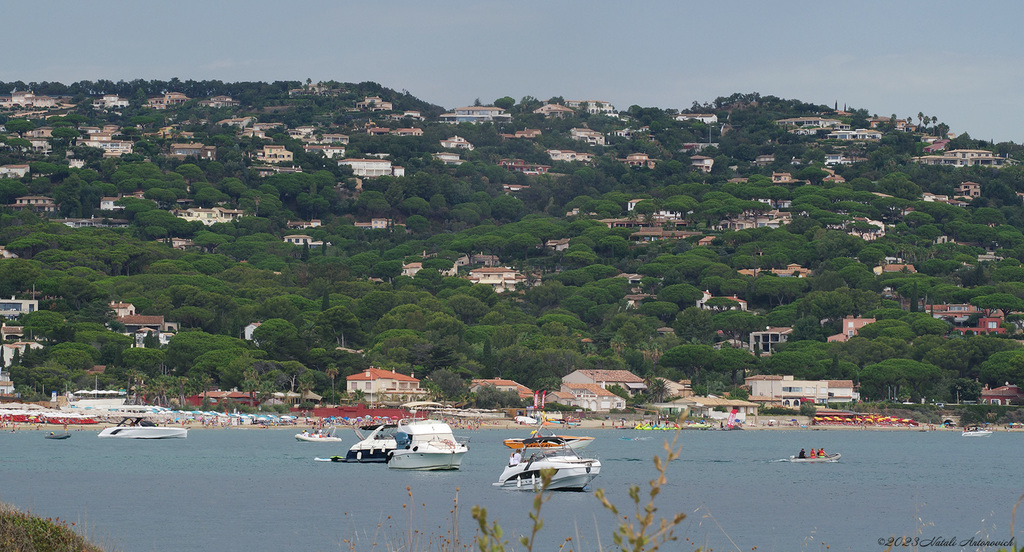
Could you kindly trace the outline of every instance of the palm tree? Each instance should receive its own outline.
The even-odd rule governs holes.
[[[335,379],[339,372],[335,365],[331,364],[325,371],[326,375],[331,379],[332,389],[331,400],[337,402],[335,390]]]
[[[668,392],[668,387],[664,379],[651,374],[646,380],[646,384],[648,388],[647,392],[651,398],[652,402],[658,403],[664,400]]]

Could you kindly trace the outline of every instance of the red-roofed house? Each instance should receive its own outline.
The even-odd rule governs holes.
[[[470,386],[470,391],[475,392],[484,387],[488,386],[493,387],[499,391],[512,391],[517,393],[520,399],[532,399],[534,395],[533,391],[527,387],[512,380],[497,378],[492,379],[473,379]]]
[[[357,391],[362,391],[367,399],[372,403],[381,401],[385,396],[405,402],[410,400],[419,399],[426,395],[427,391],[420,387],[420,380],[412,376],[372,367],[347,377],[347,391],[351,394]]]
[[[617,385],[629,391],[631,395],[646,391],[647,387],[643,379],[635,374],[626,370],[576,370],[562,378],[563,384],[596,384],[602,388],[606,388],[612,385]]]
[[[980,398],[982,403],[998,405],[1024,404],[1024,393],[1015,385],[1007,384],[991,390],[987,384],[983,388]]]

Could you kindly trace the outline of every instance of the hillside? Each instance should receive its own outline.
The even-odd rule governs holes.
[[[341,396],[346,377],[372,366],[425,378],[435,396],[490,406],[519,404],[518,394],[468,391],[471,378],[503,378],[554,394],[564,376],[577,369],[628,370],[647,380],[648,394],[630,401],[661,400],[669,393],[664,380],[689,380],[695,391],[722,393],[761,373],[856,381],[865,400],[942,401],[977,398],[983,385],[1023,384],[1024,234],[1022,147],[950,135],[948,126],[923,113],[905,118],[755,94],[737,94],[681,110],[608,104],[599,100],[497,98],[489,105],[443,108],[371,83],[136,81],[128,82],[0,83],[0,123],[0,312],[5,313],[3,363],[17,392],[30,399],[77,388],[131,388],[147,401],[166,405],[210,388],[241,390],[266,397],[277,391],[314,391],[331,401],[362,398]]]

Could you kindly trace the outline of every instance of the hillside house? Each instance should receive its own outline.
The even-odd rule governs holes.
[[[319,248],[324,246],[324,242],[320,240],[314,240],[311,236],[299,234],[301,235],[287,235],[283,237],[284,243],[289,243],[300,247]]]
[[[354,175],[366,178],[373,178],[381,176],[405,176],[405,168],[398,166],[392,166],[391,160],[377,159],[362,159],[346,158],[338,161],[339,166],[347,166],[351,167]]]
[[[777,345],[786,342],[792,333],[792,328],[786,327],[769,327],[762,331],[751,332],[749,335],[749,347],[752,352],[758,351],[764,354],[769,354],[773,353]]]
[[[28,314],[39,310],[38,300],[34,299],[17,299],[12,295],[10,299],[0,299],[0,316],[8,318],[15,318],[23,314]]]
[[[974,198],[981,197],[981,185],[975,182],[967,181],[956,186],[956,197],[961,197],[973,199]]]
[[[174,158],[183,159],[189,156],[204,160],[216,160],[216,146],[209,146],[199,143],[176,143],[171,145],[168,156]]]
[[[705,173],[710,173],[714,163],[714,159],[710,157],[698,155],[691,156],[691,166],[695,169],[699,170]]]
[[[500,166],[511,172],[516,172],[528,175],[534,175],[545,174],[549,171],[551,167],[547,165],[533,164],[527,163],[521,159],[502,159],[498,162]]]
[[[30,173],[30,165],[26,164],[9,164],[7,165],[0,166],[0,178],[8,178],[17,179],[23,177]]]
[[[548,103],[532,111],[535,114],[541,114],[545,116],[545,118],[562,118],[575,116],[575,110],[561,105]]]
[[[451,149],[464,149],[470,151],[476,148],[462,136],[455,135],[447,139],[441,140],[440,144],[442,148]]]
[[[525,276],[510,268],[504,267],[481,267],[469,271],[468,278],[473,284],[490,285],[496,293],[515,291],[518,285],[525,285],[527,281]]]
[[[175,216],[189,221],[197,221],[209,226],[218,223],[229,223],[244,215],[244,211],[239,209],[230,209],[218,206],[211,208],[194,208],[171,211]]]
[[[586,128],[574,128],[570,130],[570,139],[582,141],[592,146],[604,146],[606,142],[605,136],[599,132]]]
[[[29,211],[37,213],[46,214],[55,213],[57,210],[57,205],[53,198],[45,196],[22,196],[15,199],[15,203],[7,205],[13,210],[20,211]]]
[[[356,109],[373,112],[382,111],[393,111],[393,103],[382,100],[379,96],[367,96],[361,101],[356,103]]]
[[[263,149],[256,152],[255,157],[256,160],[268,163],[280,163],[284,162],[289,163],[293,162],[293,153],[286,149],[285,145],[277,145],[269,144],[263,146]]]
[[[651,169],[655,168],[656,164],[656,160],[649,158],[648,154],[644,153],[634,153],[629,155],[624,159],[619,159],[619,161],[630,167],[635,167]]]
[[[558,161],[571,162],[576,161],[586,163],[593,161],[593,154],[582,152],[577,152],[569,150],[547,150],[546,152],[553,161]]]
[[[689,113],[681,113],[675,116],[675,120],[680,121],[699,121],[705,124],[714,124],[720,122],[716,114],[703,114],[699,113],[695,114]]]
[[[466,107],[457,108],[452,112],[442,114],[439,118],[440,122],[453,123],[459,123],[466,122],[474,124],[488,122],[507,122],[511,121],[511,115],[507,114],[504,109],[493,106],[470,106]]]
[[[859,317],[845,317],[842,322],[842,331],[838,334],[827,337],[827,342],[845,342],[857,335],[859,331],[862,327],[875,322],[875,318],[863,318]]]
[[[734,310],[747,311],[748,307],[747,302],[735,295],[727,297],[716,297],[711,295],[706,289],[702,294],[702,298],[697,300],[695,306],[701,309],[717,311]],[[719,305],[715,303],[723,303],[720,301],[712,301],[715,299],[725,299],[732,302],[727,304]]]
[[[958,167],[980,166],[1000,168],[1008,164],[1014,164],[1013,160],[1006,157],[1000,157],[988,150],[979,150],[961,149],[959,150],[946,151],[939,155],[928,155],[912,158],[913,161],[923,164],[930,165],[944,165]]]

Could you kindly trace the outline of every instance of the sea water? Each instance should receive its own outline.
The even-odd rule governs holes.
[[[356,441],[353,433],[339,430],[343,443],[296,442],[293,430],[213,429],[190,431],[187,440],[124,440],[96,438],[96,431],[73,431],[70,440],[45,440],[43,431],[0,432],[0,500],[42,516],[66,520],[105,548],[127,552],[159,551],[366,550],[397,551],[441,550],[441,539],[470,544],[477,528],[469,512],[475,504],[487,508],[489,520],[498,521],[514,549],[522,550],[516,535],[529,533],[533,492],[492,487],[510,456],[501,439],[527,435],[527,429],[456,431],[456,436],[469,439],[470,450],[457,472],[408,472],[389,470],[386,465],[318,462],[313,458],[341,454]],[[938,550],[996,550],[975,543],[1010,540],[1011,511],[1024,490],[1016,477],[1024,447],[1024,434],[999,432],[987,438],[962,438],[958,432],[792,430],[788,431],[683,431],[679,436],[680,458],[669,465],[668,482],[655,502],[658,516],[688,515],[675,531],[681,542],[666,549],[759,550],[883,550],[892,537],[908,537]],[[652,460],[673,432],[606,429],[571,431],[596,437],[583,454],[601,459],[602,471],[590,486],[604,489],[623,515],[635,514],[628,496],[629,485],[641,485],[643,498],[656,473]],[[541,512],[545,522],[534,550],[552,550],[570,538],[565,550],[610,550],[617,519],[589,492],[552,493]],[[840,463],[796,464],[782,461],[803,448],[843,453]]]

